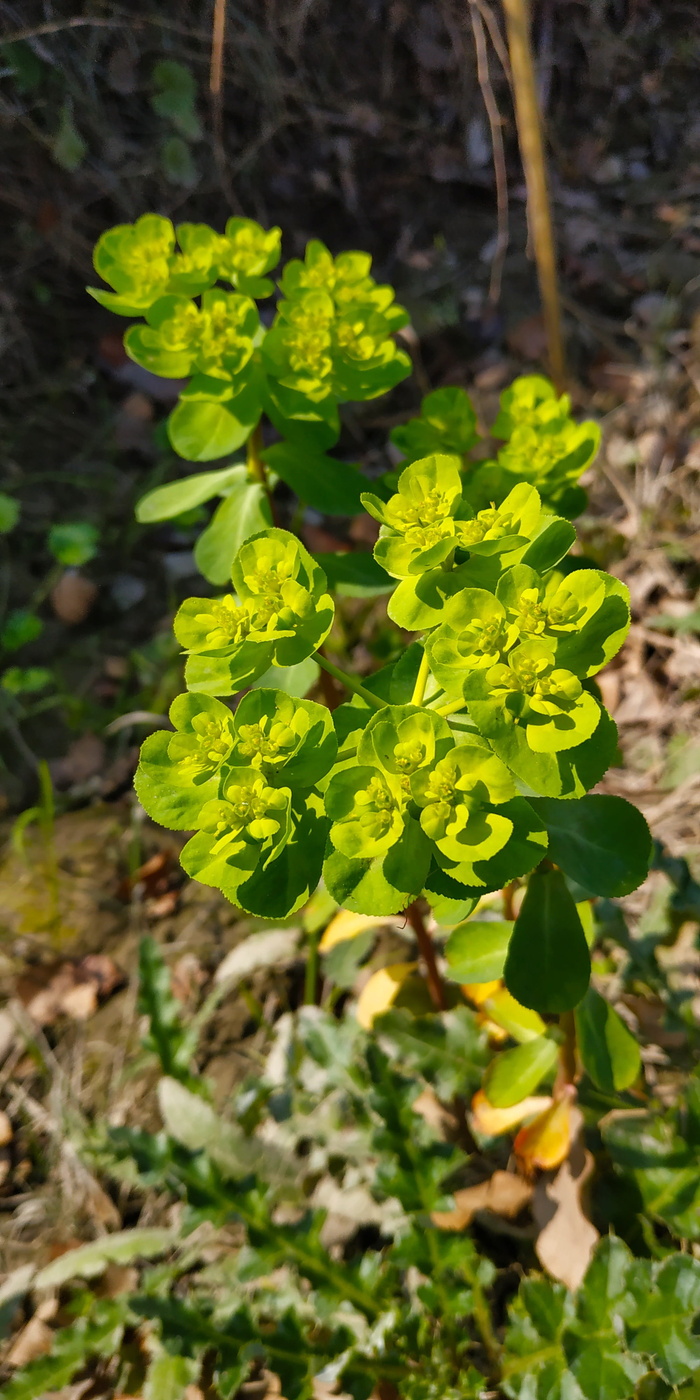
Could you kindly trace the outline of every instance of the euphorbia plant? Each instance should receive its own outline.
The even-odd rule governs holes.
[[[175,618],[175,632],[188,654],[185,676],[190,691],[172,706],[173,733],[155,733],[144,744],[135,786],[148,813],[162,824],[195,831],[181,852],[184,869],[252,914],[281,918],[302,907],[321,879],[337,905],[365,915],[392,915],[409,907],[433,977],[435,959],[419,915],[427,902],[441,923],[458,926],[462,963],[469,960],[470,928],[488,948],[489,925],[469,918],[488,893],[527,882],[519,911],[506,931],[495,927],[489,978],[503,974],[510,999],[537,1014],[512,1034],[520,1041],[494,1085],[493,1102],[510,1103],[532,1092],[556,1058],[560,1030],[542,1019],[580,1008],[585,1044],[596,1044],[596,1027],[609,1049],[610,1027],[586,1001],[591,966],[582,908],[592,895],[617,896],[633,890],[647,872],[651,841],[643,817],[623,799],[591,794],[616,753],[616,727],[602,704],[593,677],[618,651],[630,622],[625,585],[566,553],[576,537],[573,526],[544,507],[535,487],[519,481],[499,504],[475,510],[456,455],[434,454],[407,465],[388,501],[368,492],[364,504],[382,522],[374,556],[395,583],[387,611],[396,626],[419,634],[396,662],[364,680],[341,669],[321,649],[332,627],[334,608],[323,571],[294,536],[280,529],[261,530],[241,547],[232,566],[233,591],[218,599],[188,598]],[[273,688],[274,669],[297,666],[311,656],[347,688],[349,699],[331,713],[323,704]],[[220,699],[246,692],[233,710]],[[479,982],[458,967],[455,980]]]

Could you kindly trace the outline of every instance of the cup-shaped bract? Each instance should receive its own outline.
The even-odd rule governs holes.
[[[556,663],[583,679],[592,676],[612,659],[622,645],[630,624],[629,594],[625,585],[610,575],[596,569],[580,569],[563,576],[555,572],[544,578],[526,564],[518,564],[504,573],[497,586],[496,595],[504,607],[509,621],[516,627],[521,637],[540,638],[554,651]]]
[[[395,307],[383,311],[372,303],[350,301],[339,310],[332,329],[333,391],[340,400],[354,400],[365,401],[381,395],[405,378],[411,372],[411,361],[405,351],[399,349],[392,337],[393,332],[405,324],[407,318]]]
[[[458,459],[452,456],[436,454],[412,463],[400,474],[397,491],[386,503],[372,493],[363,493],[362,501],[369,513],[381,523],[382,529],[374,550],[375,558],[393,577],[400,578],[423,573],[447,560],[456,548],[455,515],[461,500],[462,485]]]
[[[454,746],[454,737],[445,719],[434,712],[410,704],[386,706],[370,718],[358,745],[358,763],[379,766],[393,790],[402,792],[408,797],[411,793],[411,776],[420,769],[430,767]]]
[[[464,389],[456,386],[450,386],[433,391],[422,400],[420,415],[393,429],[390,434],[390,440],[404,455],[409,463],[435,453],[461,456],[469,451],[479,439],[476,427],[476,415],[471,399]]]
[[[311,787],[325,777],[335,761],[338,744],[330,713],[326,708],[312,701],[297,698],[271,689],[254,689],[242,698],[235,711],[232,761],[241,766],[247,764],[265,774],[270,782],[282,783],[293,789]]]
[[[301,392],[313,402],[318,402],[333,394],[332,328],[336,312],[332,298],[324,290],[309,290],[293,300],[281,301],[275,320],[262,345],[262,357],[268,373],[284,387]]]
[[[197,372],[215,379],[232,380],[242,373],[251,360],[260,334],[260,322],[257,308],[251,299],[238,293],[227,293],[215,288],[203,292],[201,309],[192,299],[176,294],[169,294],[158,299],[146,312],[146,325],[138,324],[129,328],[124,339],[125,348],[132,359],[154,373],[182,377]]]
[[[397,843],[404,829],[404,817],[408,799],[399,784],[390,784],[387,775],[376,766],[360,765],[342,769],[332,776],[325,794],[325,805],[327,814],[331,820],[330,840],[335,849],[346,857],[372,859],[386,855]]]
[[[218,700],[202,694],[186,693],[175,698],[170,710],[170,718],[176,732],[160,731],[147,737],[142,747],[135,782],[138,797],[150,818],[173,829],[191,829],[197,827],[202,806],[219,795],[222,773],[232,753],[235,738],[234,719],[229,709]]]
[[[523,729],[529,748],[537,753],[555,753],[578,746],[591,737],[600,721],[601,707],[594,697],[583,688],[580,679],[567,669],[557,666],[551,645],[541,637],[521,641],[509,654],[506,661],[482,671],[474,671],[467,675],[463,689],[470,714],[480,731],[489,737],[489,710]]]
[[[218,262],[227,241],[207,224],[186,222],[177,226],[176,231],[180,251],[171,258],[168,291],[194,296],[211,286],[218,278]]]
[[[532,426],[539,423],[566,422],[570,416],[570,397],[566,394],[558,396],[553,383],[541,375],[518,376],[500,395],[500,410],[492,428],[493,437],[504,439],[510,438],[516,427],[524,425]]]
[[[510,553],[527,545],[535,538],[540,524],[541,506],[539,494],[534,487],[524,482],[516,484],[498,507],[492,505],[464,518],[468,508],[465,501],[455,526],[457,541],[460,548],[472,554],[487,556]]]
[[[515,782],[504,764],[480,739],[456,746],[432,767],[418,769],[411,778],[411,788],[414,799],[420,808],[420,822],[423,830],[447,859],[460,865],[488,860],[505,846],[513,830],[512,819],[491,810],[516,796]]]
[[[254,220],[242,217],[232,217],[227,221],[225,234],[218,258],[218,276],[223,280],[228,280],[241,292],[255,299],[269,296],[273,290],[273,283],[264,275],[278,265],[281,249],[281,229],[276,227],[266,230]]]
[[[372,259],[370,255],[359,251],[346,251],[334,258],[326,246],[319,240],[311,240],[306,247],[304,259],[293,259],[286,264],[279,284],[284,298],[292,301],[310,291],[322,291],[332,298],[336,307],[341,311],[346,309],[353,303],[362,303],[386,314],[393,330],[407,323],[408,318],[404,309],[395,304],[393,287],[378,285],[370,273]]]
[[[167,290],[170,278],[170,265],[175,243],[175,231],[170,220],[155,214],[144,214],[134,224],[122,224],[105,231],[100,237],[94,249],[93,262],[96,271],[114,291],[106,292],[101,289],[87,288],[91,295],[101,304],[120,315],[140,315]]]
[[[502,661],[519,640],[518,628],[509,618],[502,602],[486,589],[466,588],[448,600],[444,608],[444,622],[427,638],[426,647],[432,674],[450,697],[462,695],[465,676],[471,670],[488,668]]]
[[[269,529],[252,536],[245,542],[234,559],[232,577],[237,593],[251,620],[251,638],[271,647],[273,664],[284,666],[296,665],[314,652],[322,643],[330,630],[334,614],[333,600],[326,591],[326,576],[296,537],[284,530]]]

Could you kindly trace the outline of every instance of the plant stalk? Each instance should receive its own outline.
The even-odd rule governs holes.
[[[386,702],[373,694],[354,678],[343,671],[328,659],[318,650],[314,655],[320,667],[337,680],[348,689],[365,699],[373,708],[382,709],[386,707]]]
[[[410,704],[417,706],[422,706],[424,701],[426,687],[430,672],[427,653],[424,649]]]
[[[446,1010],[447,1004],[444,983],[438,968],[432,939],[426,928],[422,913],[419,906],[418,901],[413,901],[406,910],[405,914],[416,935],[420,953],[426,968],[426,978],[430,996],[437,1010]]]
[[[567,1085],[574,1085],[578,1076],[577,1043],[574,1011],[570,1010],[561,1014],[559,1018],[559,1025],[564,1037],[559,1053],[559,1067],[557,1077],[557,1088],[561,1089]]]
[[[249,480],[262,486],[267,500],[273,525],[278,528],[278,521],[267,475],[266,467],[261,455],[263,446],[262,421],[260,420],[249,436],[246,445],[246,462]]]
[[[563,392],[566,374],[553,226],[547,180],[542,120],[538,97],[529,23],[528,0],[503,0],[514,89],[518,136],[527,189],[528,223],[534,249],[548,345],[549,370],[559,392]]]

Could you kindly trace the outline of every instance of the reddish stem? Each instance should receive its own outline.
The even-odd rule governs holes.
[[[414,901],[405,911],[405,915],[410,923],[416,935],[420,953],[426,966],[427,982],[431,998],[437,1010],[445,1010],[447,1006],[444,985],[437,964],[432,939],[425,926],[424,920],[418,902]]]

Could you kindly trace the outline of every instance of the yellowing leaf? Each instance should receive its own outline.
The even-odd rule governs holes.
[[[479,1090],[473,1098],[471,1107],[473,1127],[483,1135],[494,1136],[505,1133],[529,1118],[533,1118],[550,1108],[552,1104],[551,1096],[529,1096],[518,1103],[505,1108],[497,1108],[489,1102],[483,1090]]]
[[[545,1024],[537,1012],[524,1007],[516,1000],[503,984],[498,984],[498,988],[484,1000],[480,1007],[481,1011],[520,1044],[544,1034],[546,1028]]]
[[[356,1006],[356,1017],[361,1026],[367,1030],[371,1029],[374,1019],[392,1006],[403,985],[417,967],[417,962],[390,965],[374,973],[366,984],[361,993]]]
[[[568,1095],[555,1101],[519,1132],[514,1141],[514,1149],[518,1162],[525,1173],[530,1174],[537,1169],[550,1170],[559,1166],[568,1156],[572,1139],[572,1100]]]
[[[378,927],[387,922],[385,918],[354,913],[346,910],[340,910],[330,921],[319,943],[319,951],[327,952],[341,942],[354,938],[368,929],[374,927]]]
[[[462,990],[467,997],[473,1004],[479,1008],[503,986],[503,982],[499,979],[482,983],[462,984]]]

